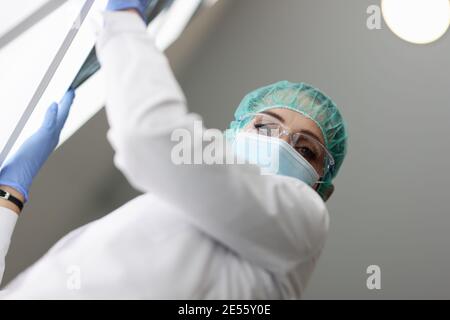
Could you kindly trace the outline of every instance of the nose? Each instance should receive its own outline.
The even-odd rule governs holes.
[[[283,134],[279,136],[279,140],[280,139],[290,144],[291,143],[290,139],[291,141],[291,138],[289,134]]]

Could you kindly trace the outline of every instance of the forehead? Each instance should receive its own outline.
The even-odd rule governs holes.
[[[267,110],[272,113],[276,114],[285,120],[284,125],[289,128],[291,132],[300,132],[304,130],[310,131],[315,135],[320,138],[320,142],[324,145],[324,138],[321,130],[314,121],[299,113],[291,110],[285,109],[274,108],[274,109]]]

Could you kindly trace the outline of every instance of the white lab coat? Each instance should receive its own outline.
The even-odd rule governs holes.
[[[260,175],[257,167],[238,165],[174,165],[170,157],[175,142],[171,142],[171,134],[175,128],[193,129],[193,121],[201,119],[197,115],[188,113],[184,97],[172,73],[165,56],[155,48],[153,40],[147,35],[145,26],[137,15],[125,12],[105,13],[105,24],[97,42],[97,52],[105,74],[107,93],[107,115],[110,126],[108,138],[115,151],[115,163],[133,186],[145,193],[110,214],[72,232],[58,242],[51,250],[3,289],[0,296],[9,299],[135,299],[285,299],[300,298],[323,247],[330,218],[324,203],[315,191],[301,181],[289,177]],[[0,273],[4,268],[4,260],[17,217],[8,209],[0,208]]]

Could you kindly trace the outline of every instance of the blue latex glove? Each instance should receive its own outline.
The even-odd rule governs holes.
[[[12,187],[23,195],[27,202],[29,198],[28,193],[33,180],[43,165],[59,143],[60,134],[68,116],[75,95],[73,90],[69,90],[65,95],[59,104],[54,103],[48,108],[42,126],[31,137],[27,139],[14,155],[10,157],[3,167],[0,172],[0,185]]]
[[[118,11],[130,9],[134,9],[138,11],[144,21],[146,21],[145,12],[147,7],[149,3],[149,0],[109,0],[108,4],[106,9],[110,11]]]

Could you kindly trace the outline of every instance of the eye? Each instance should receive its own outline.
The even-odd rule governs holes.
[[[258,134],[269,136],[271,136],[275,135],[278,130],[279,132],[279,126],[278,124],[270,123],[264,123],[266,124],[260,123],[255,123],[253,127],[257,130]]]
[[[316,160],[317,157],[315,153],[309,148],[304,146],[301,146],[296,148],[297,152],[299,152],[303,157],[309,161],[313,161]]]

